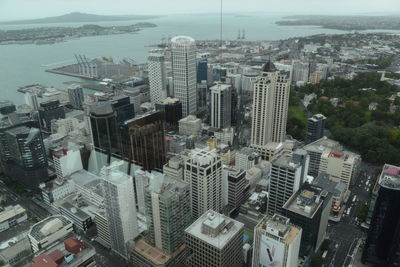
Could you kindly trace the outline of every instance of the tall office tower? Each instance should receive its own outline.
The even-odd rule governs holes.
[[[252,130],[251,137],[251,145],[255,147],[263,147],[269,142],[274,142],[279,143],[285,141],[286,131],[286,127],[290,89],[290,82],[286,73],[277,71],[273,63],[270,61],[262,68],[262,74],[254,85],[253,108]]]
[[[197,111],[196,88],[196,48],[195,41],[193,38],[185,36],[177,36],[171,39],[172,68],[173,76],[174,97],[178,98],[182,103],[182,111],[183,117],[190,115],[195,115]]]
[[[317,177],[319,172],[320,164],[321,160],[321,156],[324,151],[343,151],[343,147],[341,146],[339,142],[324,137],[320,139],[304,146],[303,149],[307,151],[310,157],[309,167],[308,172],[308,174],[314,177]]]
[[[187,260],[187,267],[241,267],[243,261],[242,250],[243,242],[244,224],[211,210],[208,210],[185,230],[185,235],[186,243],[192,253]]]
[[[231,85],[223,84],[217,84],[211,88],[211,127],[220,129],[230,127],[231,123],[231,100],[232,90]]]
[[[143,115],[143,116],[126,121],[121,131],[122,139],[123,157],[135,164],[142,166],[144,170],[148,171],[155,170],[159,170],[161,171],[166,160],[165,157],[164,121],[164,114],[160,111],[155,111]]]
[[[238,126],[239,123],[240,125],[239,118],[239,111],[238,107],[239,101],[238,94],[236,89],[232,88],[231,103],[231,125],[234,126]]]
[[[332,205],[332,195],[318,186],[312,185],[305,183],[298,192],[297,192],[290,197],[283,207],[281,214],[289,218],[291,222],[299,226],[303,229],[303,233],[301,241],[300,252],[300,257],[308,256],[317,251],[322,243],[324,239],[328,223],[329,216]]]
[[[328,151],[324,151],[321,156],[319,170],[319,174],[326,173],[330,175],[330,179],[336,182],[343,182],[346,186],[348,190],[357,174],[359,170],[359,166],[361,162],[361,158],[358,154],[351,152],[347,151],[339,152]]]
[[[77,85],[72,85],[74,86],[71,86],[67,89],[68,93],[69,101],[73,108],[74,107],[76,109],[82,109],[83,107],[84,98],[83,89],[81,86]]]
[[[29,128],[26,126],[18,126],[13,128],[9,129],[4,132],[2,143],[0,146],[2,151],[2,160],[5,161],[7,174],[10,178],[27,186],[31,187],[35,187],[40,183],[44,181],[48,178],[47,161],[46,153],[41,134],[39,129],[35,128]]]
[[[309,79],[310,65],[309,63],[303,62],[297,60],[292,62],[292,81],[297,82],[308,82]]]
[[[150,90],[150,100],[152,104],[159,103],[167,97],[166,76],[165,62],[165,58],[162,51],[152,50],[154,51],[150,51],[150,54],[148,58],[148,71]]]
[[[179,120],[182,119],[182,103],[176,98],[172,98],[168,97],[159,103],[156,103],[155,108],[156,106],[156,110],[160,110],[160,111],[164,112],[164,116],[167,129],[170,129],[177,130],[179,126]]]
[[[239,91],[241,96],[246,98],[247,99],[252,98],[254,94],[254,85],[258,79],[258,73],[254,72],[247,72],[242,75],[241,84],[241,90]]]
[[[284,151],[283,153],[276,158],[271,162],[271,175],[269,189],[269,197],[267,205],[267,211],[268,215],[272,215],[276,213],[280,213],[283,206],[290,197],[300,188],[301,184],[301,177],[304,166],[293,157],[292,153],[288,151]]]
[[[253,267],[279,266],[284,267],[298,267],[298,259],[302,234],[302,228],[291,223],[290,219],[280,215],[276,214],[274,215],[263,218],[257,225],[254,231],[253,254]]]
[[[197,83],[197,103],[198,113],[207,112],[208,110],[209,94],[208,86],[207,81],[204,80],[199,83]]]
[[[100,151],[104,153],[114,155],[116,154],[121,155],[121,146],[117,122],[117,117],[116,113],[113,109],[111,103],[107,102],[98,102],[91,106],[89,114],[90,118],[90,123],[92,135],[92,142],[96,150]]]
[[[121,95],[120,96],[116,96],[111,99],[111,103],[112,107],[116,114],[116,119],[118,126],[124,125],[125,121],[129,120],[135,117],[135,111],[134,104],[130,102],[130,96]]]
[[[379,178],[374,190],[378,192],[374,208],[367,239],[364,248],[362,256],[362,262],[372,266],[398,266],[400,262],[400,213],[398,212],[400,200],[400,167],[387,164],[385,164]]]
[[[184,177],[185,182],[190,183],[192,203],[192,214],[194,219],[196,219],[209,209],[212,209],[219,212],[222,208],[222,165],[220,157],[217,154],[215,150],[211,150],[207,149],[195,149],[191,151],[188,158],[185,162]]]
[[[53,101],[49,101],[40,103],[39,110],[40,126],[41,124],[42,129],[50,130],[51,126],[51,121],[54,120],[61,119],[65,118],[65,112],[64,107],[60,105],[60,101],[58,100],[51,100]]]
[[[127,258],[128,254],[128,242],[134,240],[139,234],[136,210],[134,187],[133,178],[122,172],[114,169],[107,169],[102,175],[102,187],[104,195],[104,201],[111,239],[111,248],[122,257]]]
[[[148,237],[149,243],[171,255],[176,250],[184,243],[184,231],[192,222],[190,198],[190,189],[188,184],[184,182],[162,176],[163,177],[155,177],[151,177],[145,193],[146,214],[148,225]]]
[[[197,82],[198,84],[202,82],[202,81],[206,81],[207,84],[208,78],[208,62],[206,58],[199,58],[201,59],[197,59]]]
[[[317,114],[312,116],[312,117],[308,119],[307,130],[307,134],[306,138],[307,143],[310,143],[315,141],[323,137],[324,136],[324,132],[326,117],[321,114]]]
[[[224,205],[227,205],[229,209],[229,212],[233,212],[237,210],[248,199],[250,186],[249,182],[246,178],[246,171],[233,168],[229,167],[223,167],[223,193]]]
[[[246,171],[252,168],[256,165],[261,161],[261,157],[259,153],[254,149],[246,147],[242,147],[236,154],[235,163],[236,168],[245,170]]]
[[[25,93],[25,103],[30,106],[31,106],[34,111],[38,111],[39,107],[39,104],[37,99],[37,95],[34,93],[29,92]]]

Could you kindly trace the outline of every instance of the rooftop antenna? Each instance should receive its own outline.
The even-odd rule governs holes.
[[[220,42],[219,59],[220,67],[219,80],[220,84],[222,82],[221,79],[221,75],[222,57],[222,45],[223,41],[222,41],[223,19],[223,0],[220,0]]]

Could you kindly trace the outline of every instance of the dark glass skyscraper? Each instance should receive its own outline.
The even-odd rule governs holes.
[[[130,102],[130,97],[128,96],[117,96],[112,99],[111,102],[113,110],[116,112],[116,117],[118,125],[122,125],[125,121],[134,118],[135,114],[134,110],[134,106],[135,105]]]
[[[43,130],[44,129],[50,131],[51,127],[51,121],[54,120],[61,119],[65,118],[65,112],[64,107],[60,105],[60,101],[59,100],[55,100],[53,101],[49,101],[40,103],[39,112],[40,124]]]
[[[208,64],[207,59],[203,58],[197,60],[197,83],[202,83],[200,82],[204,80],[207,81],[208,79]]]
[[[368,235],[362,257],[362,263],[369,264],[375,266],[386,266],[384,267],[400,266],[400,214],[399,210],[400,198],[400,167],[387,164],[385,164],[382,172],[376,185],[378,193]]]
[[[317,114],[312,116],[312,117],[308,119],[307,130],[307,134],[306,139],[307,137],[307,143],[310,143],[315,141],[323,137],[324,136],[324,132],[326,117],[321,114]]]

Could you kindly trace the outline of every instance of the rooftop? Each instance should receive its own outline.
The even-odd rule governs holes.
[[[223,91],[228,89],[232,87],[230,84],[227,84],[219,83],[215,85],[210,88],[211,91]]]
[[[14,206],[9,206],[4,209],[4,210],[0,212],[0,223],[4,222],[19,215],[26,213],[26,211],[23,207],[18,204]]]
[[[343,151],[343,147],[341,146],[339,142],[326,138],[328,137],[324,137],[322,138],[317,140],[303,147],[303,149],[308,150],[306,151],[317,152],[322,153],[323,151],[328,150]]]
[[[385,164],[379,179],[379,185],[388,189],[396,190],[400,190],[400,167],[392,165],[386,164]]]
[[[171,43],[173,43],[181,45],[193,45],[195,44],[195,40],[191,37],[187,36],[176,36],[171,39]]]
[[[286,217],[276,214],[273,216],[268,216],[263,219],[256,227],[257,231],[263,233],[267,233],[279,238],[281,242],[287,244],[291,244],[299,234],[301,230],[301,228],[297,226],[290,224],[290,220]]]
[[[328,192],[320,187],[306,183],[305,183],[299,191],[292,195],[284,205],[283,208],[311,219],[322,205],[325,200],[328,196]]]
[[[314,115],[307,120],[310,120],[314,122],[318,122],[317,121],[326,119],[326,117],[324,115],[320,114],[316,114]]]
[[[288,151],[284,151],[284,152],[271,161],[272,165],[279,166],[286,168],[296,168],[300,166],[300,164],[293,161],[293,156],[292,152]]]
[[[67,218],[63,216],[59,215],[55,215],[55,216],[48,217],[32,226],[28,234],[37,240],[41,240],[46,237],[56,232],[62,228],[68,225],[72,225],[72,222]]]
[[[244,224],[230,218],[226,216],[210,210],[205,213],[184,231],[208,244],[220,249],[224,248],[239,232],[243,230]]]
[[[211,150],[207,148],[203,149],[196,148],[190,151],[190,158],[192,159],[194,163],[197,163],[202,166],[207,165],[209,165],[216,161],[217,156],[218,157],[215,149]]]
[[[346,191],[347,187],[343,182],[336,182],[332,180],[329,179],[329,174],[324,173],[320,173],[313,181],[312,184],[322,188],[331,193],[334,195],[339,195],[343,192]]]

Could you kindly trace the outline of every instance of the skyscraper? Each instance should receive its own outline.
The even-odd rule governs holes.
[[[222,208],[222,165],[220,157],[217,154],[215,150],[211,150],[207,149],[195,149],[190,152],[185,163],[184,174],[184,181],[190,184],[192,209],[193,218],[196,219],[209,209],[212,209],[219,212]]]
[[[218,84],[210,88],[211,90],[211,127],[222,129],[223,128],[230,127],[231,123],[231,101],[232,89],[231,85],[223,84]]]
[[[148,58],[148,70],[150,90],[150,101],[155,104],[160,102],[167,97],[166,86],[166,80],[165,59],[162,51],[152,50],[154,51],[150,51],[150,54]]]
[[[293,157],[292,153],[288,151],[284,151],[284,152],[272,161],[271,174],[269,189],[269,196],[267,206],[267,211],[268,215],[272,215],[276,213],[280,213],[283,206],[290,197],[300,188],[301,182],[301,178],[303,171],[304,166],[302,166],[302,162],[298,161]]]
[[[176,130],[177,129],[178,129],[179,124],[179,120],[183,119],[182,118],[182,103],[176,98],[172,98],[168,97],[159,103],[156,103],[156,110],[161,110],[164,114],[165,121],[167,128]]]
[[[160,111],[156,111],[147,113],[142,116],[126,121],[121,128],[123,156],[126,159],[131,161],[135,164],[142,166],[144,170],[148,171],[155,170],[159,170],[161,171],[165,162],[165,150],[164,127],[164,114]]]
[[[76,109],[82,109],[82,107],[84,100],[84,96],[82,87],[78,85],[72,85],[74,86],[70,86],[67,90],[68,90],[68,95],[70,104]]]
[[[58,100],[52,100],[54,101],[49,101],[40,103],[39,112],[40,124],[43,130],[44,129],[50,131],[51,127],[51,121],[54,120],[61,119],[65,118],[65,112],[64,107],[60,105],[60,101]]]
[[[325,122],[326,118],[324,115],[320,114],[315,114],[317,115],[314,115],[308,119],[307,130],[307,134],[306,139],[307,137],[307,143],[310,143],[315,141],[323,137],[324,135]]]
[[[163,175],[160,177],[152,176],[146,189],[145,195],[146,213],[148,225],[148,237],[149,243],[162,250],[167,253],[171,254],[181,246],[184,242],[184,231],[192,222],[191,210],[190,189],[187,183],[173,179],[168,178]]]
[[[400,201],[400,167],[387,164],[385,164],[374,190],[378,192],[370,225],[368,236],[366,241],[361,259],[363,263],[375,266],[398,266],[400,263],[400,214],[398,210]]]
[[[191,225],[185,230],[185,236],[186,242],[192,254],[188,258],[187,263],[187,267],[241,267],[243,259],[242,248],[242,244],[244,229],[244,224],[218,213],[212,210],[208,210]]]
[[[133,178],[122,172],[114,169],[107,169],[103,171],[102,178],[102,185],[104,196],[105,206],[111,240],[111,248],[122,257],[127,258],[128,256],[128,248],[127,243],[137,237],[139,233],[137,220],[135,199]]]
[[[201,59],[197,59],[197,83],[201,83],[203,81],[208,81],[208,63],[207,58],[199,58]]]
[[[31,106],[34,111],[37,111],[39,108],[39,104],[37,99],[37,95],[34,93],[29,92],[25,93],[25,103],[30,106]]]
[[[182,102],[182,111],[183,117],[190,115],[195,115],[197,111],[196,88],[196,48],[195,41],[193,38],[185,36],[177,36],[171,39],[172,66],[174,95],[174,96]]]
[[[275,266],[290,267],[298,267],[298,259],[300,246],[300,242],[302,237],[302,230],[301,228],[290,223],[290,219],[280,215],[276,214],[275,215],[266,217],[259,222],[255,228],[253,254],[253,267]]]
[[[264,146],[269,142],[275,142],[277,143],[285,141],[289,99],[290,89],[290,81],[287,73],[277,71],[273,63],[270,61],[265,64],[259,77],[254,86],[253,103],[252,134],[251,132],[251,145],[255,147],[260,147]]]

